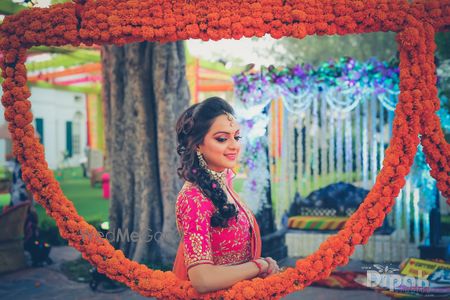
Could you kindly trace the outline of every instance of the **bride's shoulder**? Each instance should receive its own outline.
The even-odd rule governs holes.
[[[211,201],[202,193],[200,188],[196,184],[186,181],[180,191],[177,198],[176,205],[178,211],[184,211],[189,208],[191,211],[195,206],[198,210],[207,211],[213,211],[213,205]]]
[[[194,183],[187,181],[185,181],[181,189],[178,194],[178,197],[179,199],[187,196],[188,197],[200,197],[204,194],[200,191],[202,190]]]
[[[200,190],[198,186],[194,183],[189,181],[185,181],[179,193],[190,191],[193,191]]]

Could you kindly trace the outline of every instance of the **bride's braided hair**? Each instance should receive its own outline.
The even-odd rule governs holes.
[[[197,146],[203,142],[204,138],[216,117],[228,113],[234,115],[234,110],[226,101],[218,97],[212,97],[193,105],[183,112],[179,118],[176,125],[177,139],[178,144],[177,151],[181,158],[181,165],[177,170],[178,175],[182,178],[199,186],[204,195],[211,200],[216,208],[215,212],[211,218],[211,226],[224,228],[228,226],[228,220],[234,217],[237,219],[237,210],[235,204],[228,203],[226,192],[221,188],[219,183],[208,174],[208,172],[199,165],[199,161],[196,154]]]

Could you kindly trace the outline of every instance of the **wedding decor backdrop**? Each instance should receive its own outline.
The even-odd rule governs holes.
[[[341,0],[307,1],[253,0],[241,1],[193,1],[183,2],[175,0],[139,1],[76,0],[72,3],[55,5],[47,9],[30,9],[5,18],[0,28],[1,35],[0,44],[4,95],[2,100],[13,141],[14,153],[22,165],[24,180],[35,198],[56,221],[62,236],[102,273],[113,279],[124,283],[142,295],[163,298],[193,298],[260,299],[277,298],[310,285],[314,281],[328,277],[337,266],[346,264],[357,245],[365,244],[393,207],[416,155],[417,145],[421,142],[431,174],[444,197],[450,197],[449,163],[450,147],[444,138],[439,118],[436,114],[440,104],[437,95],[434,53],[436,46],[434,39],[435,32],[448,30],[450,26],[450,0],[409,2],[404,0],[345,1]],[[383,165],[370,192],[359,208],[346,223],[343,229],[323,242],[318,250],[306,258],[297,261],[295,268],[289,268],[277,275],[239,282],[229,289],[203,295],[198,295],[189,282],[178,280],[173,273],[154,270],[125,258],[122,252],[113,248],[105,239],[95,238],[97,231],[78,215],[71,201],[65,197],[44,159],[44,148],[34,136],[33,120],[25,65],[26,52],[30,47],[38,45],[60,46],[65,45],[122,44],[146,40],[164,42],[193,38],[216,40],[225,38],[260,37],[267,33],[276,38],[287,36],[302,38],[308,35],[364,33],[376,31],[397,31],[400,63],[400,93],[393,120],[392,137],[386,150]]]
[[[316,67],[307,64],[286,68],[262,68],[260,72],[244,73],[234,76],[235,94],[247,141],[242,158],[246,171],[247,177],[243,187],[243,197],[255,213],[261,211],[267,203],[266,193],[270,180],[272,195],[271,200],[275,213],[276,224],[279,229],[284,226],[283,222],[297,192],[306,197],[310,192],[339,181],[348,182],[367,189],[371,188],[382,165],[384,153],[392,134],[392,122],[399,92],[398,61],[380,62],[375,57],[366,62],[358,62],[348,56],[337,60],[331,60]],[[430,235],[429,214],[436,203],[435,180],[431,177],[421,149],[419,149],[411,174],[406,177],[406,184],[395,201],[394,213],[390,215],[390,224],[396,227],[392,237],[384,237],[382,243],[365,245],[357,258],[378,262],[377,259],[397,261],[409,255],[419,255],[418,245]],[[294,239],[289,248],[290,256],[305,256],[313,252],[308,244],[319,244],[327,235],[318,233],[313,236],[309,233],[308,238],[318,240],[314,243],[307,242],[298,235],[287,236],[287,240]],[[450,125],[447,121],[449,113],[443,105],[437,114],[442,116],[442,125],[445,130]],[[265,157],[265,151],[261,151],[264,144],[270,147],[270,160]],[[441,103],[445,104],[447,99],[442,94]],[[439,67],[438,73],[443,73]]]
[[[309,65],[299,65],[289,68],[262,68],[260,72],[244,73],[234,76],[237,105],[247,140],[242,159],[247,171],[247,179],[244,184],[243,197],[255,212],[259,211],[264,204],[269,177],[277,184],[272,185],[272,197],[278,226],[297,192],[304,196],[315,190],[340,180],[356,184],[367,189],[371,188],[382,165],[384,153],[392,134],[392,122],[399,92],[398,62],[380,62],[375,58],[363,63],[347,57],[336,60],[331,60],[316,67]],[[432,208],[436,194],[430,191],[432,183],[417,183],[412,189],[422,187],[420,200],[425,214]],[[424,160],[420,159],[414,166],[414,177],[409,180],[424,180],[424,176],[429,177],[429,171]],[[442,104],[438,114],[442,119],[442,125],[444,129],[450,126],[448,119],[449,113]],[[269,160],[261,156],[262,145],[270,145],[272,175],[268,171]],[[441,103],[445,104],[447,100],[442,94]],[[417,159],[423,155],[420,149]],[[416,203],[413,207],[418,208],[420,203]]]
[[[274,181],[286,184],[278,190],[288,191],[280,202],[280,194],[273,194],[274,201],[278,203],[292,200],[296,191],[304,194],[338,180],[353,181],[359,176],[364,183],[364,187],[369,188],[369,176],[374,182],[384,151],[384,141],[379,141],[383,136],[385,116],[391,126],[398,93],[398,68],[373,59],[365,63],[361,63],[349,58],[326,62],[316,68],[311,65],[297,66],[290,68],[276,69],[272,67],[250,74],[241,74],[234,77],[236,95],[242,105],[240,113],[247,119],[243,122],[252,139],[258,135],[266,135],[265,126],[271,122],[269,143],[276,166],[273,173]],[[249,165],[249,179],[245,190],[249,196],[256,191],[255,182],[267,164],[254,172],[254,161],[259,159],[259,155],[244,155],[244,162]],[[377,107],[369,112],[370,97],[381,100],[380,108],[389,112],[377,111]],[[283,212],[277,208],[288,209],[285,205],[276,207],[278,222]],[[265,122],[254,123],[252,116],[265,117]],[[271,105],[270,114],[262,114],[262,110]],[[249,201],[255,201],[259,197],[249,197]],[[370,141],[379,132],[378,140]],[[319,183],[319,175],[326,180]],[[374,149],[373,153],[369,153],[369,149]],[[381,145],[378,150],[377,143]]]

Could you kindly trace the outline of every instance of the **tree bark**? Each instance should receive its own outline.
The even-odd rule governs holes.
[[[108,238],[117,249],[122,249],[127,257],[136,261],[156,265],[168,266],[173,263],[176,254],[179,238],[175,222],[175,204],[177,194],[182,184],[176,173],[178,162],[175,127],[176,119],[188,105],[190,96],[185,75],[185,58],[183,42],[161,44],[157,43],[143,42],[121,46],[110,45],[102,47],[103,79],[103,92],[105,116],[106,166],[110,173],[111,196],[110,201],[110,231],[112,235]]]

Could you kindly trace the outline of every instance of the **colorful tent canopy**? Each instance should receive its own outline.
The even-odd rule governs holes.
[[[102,69],[100,47],[96,46],[90,47],[52,47],[41,46],[31,48],[28,53],[28,57],[26,65],[28,72],[28,81],[30,86],[76,92],[86,93],[86,104],[88,123],[88,145],[92,148],[104,150],[103,121],[103,106],[101,98]],[[203,92],[232,92],[234,87],[232,75],[241,71],[237,68],[226,68],[222,63],[205,61],[194,57],[186,49],[186,74],[192,97],[191,101],[195,103],[199,101],[199,94]]]

